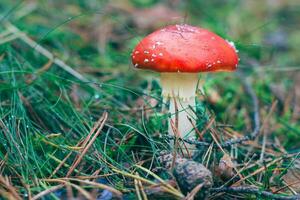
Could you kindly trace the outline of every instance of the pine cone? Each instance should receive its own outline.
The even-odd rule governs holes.
[[[204,199],[207,194],[208,189],[211,188],[212,184],[213,184],[212,175],[210,171],[203,165],[202,164],[197,162],[190,159],[182,158],[177,155],[175,162],[173,171],[172,172],[179,186],[183,193],[187,194],[197,186],[200,184],[204,184],[203,185],[201,189],[197,194],[197,198],[202,199]],[[159,158],[160,161],[165,168],[170,169],[171,169],[172,164],[173,160],[173,156],[172,154],[163,152]]]

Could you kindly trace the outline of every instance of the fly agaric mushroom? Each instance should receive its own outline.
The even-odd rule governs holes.
[[[195,114],[189,107],[195,108],[195,99],[198,80],[198,73],[203,72],[234,71],[237,67],[239,58],[233,42],[225,40],[216,34],[205,29],[184,24],[182,25],[171,25],[158,30],[147,36],[136,46],[132,53],[132,62],[135,68],[153,70],[161,73],[160,76],[162,88],[162,95],[165,100],[170,98],[170,110],[172,114],[172,119],[175,125],[175,118],[176,108],[175,103],[177,103],[178,109],[178,127],[177,131],[182,138],[189,139],[195,138],[195,134],[191,123],[195,123]],[[173,128],[169,125],[169,134],[174,135]]]

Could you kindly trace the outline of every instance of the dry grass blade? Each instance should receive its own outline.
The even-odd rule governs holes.
[[[64,180],[60,179],[44,179],[44,181],[49,182],[56,182],[61,183],[65,185],[69,185],[71,186],[80,192],[85,198],[89,200],[93,200],[94,199],[90,194],[89,192],[79,186]]]
[[[278,158],[269,163],[267,165],[260,168],[255,171],[247,176],[244,177],[232,185],[237,185],[241,182],[248,179],[249,178],[256,175],[257,174],[263,171],[267,168],[281,160],[282,160],[282,158]]]
[[[50,69],[53,63],[53,60],[49,60],[46,64],[37,70],[36,71],[37,74],[41,74],[46,71]]]
[[[2,174],[7,160],[8,156],[8,154],[5,155],[3,160],[0,160],[0,174]]]
[[[206,161],[206,163],[205,165],[207,169],[208,167],[211,155],[213,151],[212,152],[214,143],[213,141],[205,153],[203,159],[202,163],[204,164]]]
[[[92,129],[88,135],[83,141],[84,142],[80,142],[80,146],[83,148],[85,148],[88,143],[90,140],[90,139],[96,130],[100,131],[102,130],[98,130],[102,127],[101,126],[105,125],[102,123],[105,123],[107,117],[107,113],[106,112],[104,113],[103,114],[95,124]],[[104,122],[103,121],[104,119]]]
[[[1,39],[0,41],[0,45],[10,42],[18,38],[18,36],[13,34],[10,35]]]
[[[195,125],[195,124],[189,116],[187,116],[187,117],[189,121],[193,127],[193,128],[197,134],[199,138],[199,140],[203,140],[203,136],[202,138],[201,134],[199,130]]]
[[[9,178],[6,178],[1,175],[0,178],[0,187],[4,188],[2,190],[1,188],[1,193],[3,193],[7,195],[7,197],[11,197],[9,198],[17,200],[22,200],[22,199],[19,195],[16,188],[12,186],[8,179]]]
[[[253,159],[254,156],[252,156],[249,160],[233,177],[223,184],[220,188],[227,186],[234,178],[238,176],[238,174],[241,174],[249,165]]]
[[[108,190],[113,193],[118,197],[121,197],[122,195],[122,193],[118,190],[114,188],[104,184],[99,183],[86,180],[83,180],[75,178],[60,178],[63,180],[68,180],[75,181],[89,185],[94,186],[100,188],[98,189]],[[47,178],[46,180],[48,180]]]
[[[54,174],[48,177],[51,178],[57,171],[57,169],[58,171],[60,167],[63,166],[67,168],[71,167],[70,166],[70,165],[66,163],[67,158],[66,160],[67,157],[68,159],[67,155],[63,160],[60,160],[54,156],[50,154],[48,154],[49,157],[56,162],[59,163],[59,166],[54,170],[52,174]],[[74,169],[74,172],[84,175],[86,175],[82,173],[76,169]]]
[[[148,198],[143,186],[141,181],[140,180],[136,180],[138,181],[138,185],[141,191],[142,196],[144,200],[148,200]]]
[[[149,174],[159,181],[161,184],[165,186],[171,190],[175,192],[179,192],[178,190],[173,187],[169,184],[167,183],[162,179],[154,173],[146,168],[143,167],[139,165],[135,165],[136,167],[140,169]]]
[[[160,185],[152,181],[146,179],[142,177],[135,175],[113,168],[112,170],[117,173],[121,174],[121,175],[135,179],[137,179],[152,186],[157,187],[155,186],[160,186]],[[172,194],[176,197],[179,198],[183,198],[184,196],[183,194],[178,192],[179,191],[175,191],[171,190],[165,186],[163,186],[159,187],[164,191],[168,193]]]
[[[100,133],[102,129],[103,128],[108,116],[107,112],[104,112],[102,116],[96,124],[96,125],[98,128],[98,129],[94,135],[89,142],[86,140],[87,141],[82,144],[85,145],[85,146],[83,150],[80,154],[78,158],[74,161],[66,176],[67,177],[71,175],[71,174],[81,161],[83,157],[87,152],[88,150],[94,142],[95,141],[97,137]]]
[[[202,183],[198,185],[183,199],[186,200],[194,200],[195,197],[198,192],[200,191],[204,184]]]
[[[141,195],[138,183],[138,180],[136,179],[134,179],[135,190],[136,194],[138,200],[143,200]],[[138,176],[139,176],[137,173],[135,174]]]
[[[86,144],[90,139],[92,135],[100,125],[102,123],[101,118],[100,118],[94,126],[88,135],[85,139],[79,142],[78,143],[74,148],[73,146],[73,150],[79,150],[83,149],[86,145]],[[68,167],[69,166],[64,163],[68,160],[67,159],[72,155],[72,152],[71,152],[61,161],[60,161],[54,157],[50,155],[49,156],[60,163],[52,173],[49,177],[49,178],[53,177],[62,166],[64,166]],[[75,169],[74,171],[76,171]],[[78,160],[78,157],[77,158]]]
[[[0,62],[4,59],[5,55],[5,53],[2,53],[0,56]]]
[[[231,156],[226,152],[224,150],[218,141],[214,134],[214,131],[210,132],[210,133],[213,139],[216,143],[217,145],[223,153],[225,155],[231,159]],[[239,173],[239,172],[235,166],[233,166],[233,168],[238,175],[242,180],[243,177],[241,173]]]
[[[0,35],[0,39],[1,39],[5,37],[6,37],[6,36],[11,34],[11,31],[7,30],[5,30],[1,32]]]
[[[272,105],[269,112],[266,117],[265,120],[264,120],[260,130],[260,133],[263,132],[263,142],[260,156],[260,160],[261,164],[263,162],[266,146],[266,138],[267,136],[264,130],[273,112],[274,112],[277,105],[278,101],[274,101],[272,104]]]
[[[175,143],[173,150],[173,157],[174,159],[173,164],[175,161],[176,156],[177,158],[177,151],[175,150],[179,150],[182,156],[184,156],[184,154],[183,150],[180,146],[180,142],[178,141],[182,140],[182,138],[176,135],[175,134],[175,138],[174,145]],[[174,124],[173,120],[170,120],[170,125],[174,133],[178,132],[177,131],[177,130]],[[191,157],[191,156],[187,148],[187,147],[184,142],[182,144],[188,155],[186,156],[190,157]]]
[[[222,193],[224,193],[223,192],[237,195],[244,194],[252,194],[256,196],[256,198],[260,197],[260,199],[285,200],[299,200],[300,198],[300,196],[298,195],[290,196],[275,194],[271,193],[273,192],[263,191],[258,188],[246,186],[241,186],[239,187],[230,187],[214,188],[210,189],[211,192]]]
[[[64,185],[62,184],[60,185],[54,186],[37,194],[38,195],[33,196],[31,200],[36,200],[41,198],[48,194],[60,189],[64,187]]]
[[[208,130],[209,130],[215,121],[215,118],[212,118],[201,132],[200,134],[199,132],[199,137],[200,139],[204,137],[203,136],[207,131]]]

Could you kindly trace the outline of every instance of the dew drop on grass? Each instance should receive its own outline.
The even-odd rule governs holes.
[[[99,94],[95,94],[94,97],[95,99],[99,99],[100,97],[100,95]]]

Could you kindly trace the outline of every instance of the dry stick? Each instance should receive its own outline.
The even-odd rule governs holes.
[[[60,185],[54,186],[37,194],[38,195],[33,196],[31,200],[36,200],[41,198],[46,195],[55,191],[64,187],[64,185],[62,184]]]
[[[275,194],[271,193],[273,192],[261,191],[260,189],[252,187],[246,187],[240,186],[242,187],[228,187],[214,188],[210,189],[210,192],[220,193],[222,192],[234,194],[253,194],[257,196],[260,196],[272,199],[285,200],[299,200],[300,198],[300,196],[298,195],[290,196],[286,196]]]
[[[79,156],[74,162],[68,172],[66,176],[67,177],[69,177],[71,174],[81,161],[83,157],[94,142],[95,141],[97,137],[100,133],[103,128],[108,116],[107,112],[104,112],[101,118],[100,119],[101,123],[97,131],[88,143],[87,142],[83,143],[87,145],[85,147]]]

